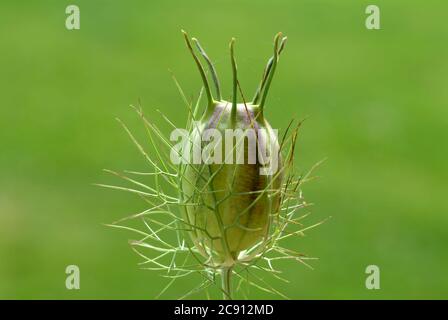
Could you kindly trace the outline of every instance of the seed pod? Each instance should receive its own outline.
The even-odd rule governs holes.
[[[247,102],[239,85],[234,50],[234,39],[230,42],[231,63],[233,74],[232,96],[230,101],[223,100],[216,70],[204,50],[196,39],[190,39],[184,31],[185,41],[199,70],[204,86],[194,108],[188,102],[177,80],[172,76],[189,110],[187,130],[180,129],[162,114],[163,118],[175,129],[169,139],[163,135],[157,125],[146,117],[141,106],[132,106],[142,120],[154,153],[148,153],[124,123],[118,120],[151,168],[150,172],[130,171],[123,173],[107,170],[135,187],[98,184],[100,186],[139,195],[151,207],[114,222],[111,226],[135,232],[141,239],[129,241],[133,250],[143,259],[149,270],[166,271],[164,275],[172,279],[160,294],[164,293],[175,280],[199,272],[205,281],[183,295],[181,299],[208,288],[212,284],[216,284],[216,275],[221,274],[223,299],[229,299],[245,284],[288,298],[253,273],[249,270],[266,271],[268,275],[281,279],[275,261],[291,260],[308,266],[305,255],[297,250],[296,243],[292,249],[284,246],[283,240],[304,236],[304,232],[320,225],[323,221],[304,227],[302,221],[309,213],[299,216],[300,210],[309,206],[302,194],[302,184],[311,179],[310,174],[320,163],[314,165],[308,173],[299,175],[294,172],[294,154],[300,122],[293,126],[293,119],[286,129],[280,143],[277,138],[277,131],[272,128],[266,119],[263,110],[280,54],[287,40],[278,33],[274,40],[274,51],[266,66],[260,83],[252,100]],[[207,64],[216,90],[216,99],[212,94],[204,69],[192,46],[193,41],[198,51]],[[203,92],[207,98],[207,107],[198,122],[197,111]],[[126,223],[136,219],[143,222],[142,229]],[[234,274],[239,279],[237,288],[232,288],[231,280]],[[150,185],[140,180],[143,176],[154,180]],[[183,139],[180,144],[172,145],[179,135]],[[167,188],[176,190],[176,194],[166,192]],[[283,147],[284,159],[279,154]],[[238,91],[242,101],[238,103]],[[146,249],[153,253],[147,256]],[[178,152],[182,151],[180,160]],[[241,275],[244,270],[247,276]]]
[[[196,247],[208,260],[210,264],[220,268],[230,268],[257,246],[261,246],[269,240],[271,228],[280,209],[283,164],[281,159],[279,142],[276,133],[265,118],[263,111],[267,95],[277,64],[279,55],[283,49],[286,39],[277,34],[274,40],[274,53],[267,65],[260,84],[252,102],[246,102],[238,83],[236,62],[234,56],[234,38],[230,44],[231,62],[233,73],[233,96],[230,102],[222,99],[220,87],[215,68],[197,40],[193,38],[199,52],[208,64],[218,97],[214,99],[210,89],[205,71],[191,44],[190,40],[184,31],[185,40],[200,71],[208,101],[207,108],[199,121],[193,124],[187,149],[191,152],[189,159],[199,158],[194,150],[201,149],[200,162],[183,164],[180,169],[181,177],[180,185],[181,193],[181,200],[185,205],[185,219],[191,228],[190,235]],[[237,94],[239,90],[243,103],[237,103]],[[203,140],[212,140],[209,133],[213,133],[214,140],[208,144]],[[209,161],[211,158],[220,159],[221,163]]]

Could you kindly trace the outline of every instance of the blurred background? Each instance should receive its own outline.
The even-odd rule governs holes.
[[[22,2],[7,0],[0,4],[0,298],[113,299],[153,299],[169,281],[154,272],[140,270],[137,264],[142,260],[129,249],[128,240],[136,237],[132,233],[108,228],[103,225],[146,208],[144,202],[130,194],[94,187],[92,183],[113,181],[100,170],[149,170],[146,163],[115,119],[119,117],[137,132],[142,129],[141,122],[129,106],[141,99],[145,113],[168,134],[170,130],[155,111],[160,108],[178,127],[184,125],[187,111],[171,77],[170,70],[175,74],[188,98],[197,96],[201,85],[199,75],[181,37],[180,28],[199,38],[218,69],[226,99],[231,97],[231,72],[227,42],[234,36],[241,84],[246,96],[252,96],[267,60],[271,54],[273,34],[281,30],[289,39],[270,92],[266,113],[273,127],[284,129],[292,118],[308,118],[302,128],[296,160],[298,170],[304,172],[321,159],[328,158],[316,173],[320,178],[304,186],[305,198],[315,204],[307,223],[311,224],[331,216],[330,220],[291,244],[295,249],[320,259],[312,262],[314,271],[294,262],[281,265],[289,284],[276,281],[271,283],[293,299],[363,299],[448,298],[448,203],[447,199],[448,47],[447,2],[433,0],[413,4],[408,1],[253,0],[223,1],[32,1]],[[368,4],[377,4],[381,11],[381,30],[367,30],[365,9]],[[365,268],[372,264],[381,267],[381,290],[367,290]],[[67,290],[65,268],[73,263],[81,269],[81,290]],[[71,4],[80,6],[81,30],[67,30],[65,8]],[[177,298],[198,283],[196,277],[180,280],[162,298]],[[253,288],[251,298],[277,298]]]

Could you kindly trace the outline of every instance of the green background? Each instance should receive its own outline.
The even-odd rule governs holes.
[[[185,123],[187,111],[168,71],[173,71],[188,96],[197,96],[201,81],[180,34],[181,27],[200,39],[217,66],[225,97],[230,98],[231,82],[228,42],[232,36],[237,37],[236,50],[241,85],[247,96],[251,96],[272,49],[272,37],[281,30],[289,39],[268,99],[267,116],[274,128],[285,128],[291,118],[308,118],[302,129],[296,161],[299,171],[305,171],[322,158],[329,158],[318,171],[319,179],[305,186],[305,196],[314,206],[308,224],[332,216],[330,220],[293,243],[295,249],[320,258],[313,262],[314,271],[292,262],[281,266],[290,283],[271,282],[293,299],[448,298],[448,203],[447,199],[448,53],[447,1],[326,1],[320,0],[230,1],[0,1],[0,298],[125,298],[152,299],[163,287],[167,280],[152,272],[139,270],[137,264],[140,260],[129,248],[127,241],[135,237],[132,233],[111,229],[102,225],[145,208],[145,203],[132,195],[94,187],[91,183],[116,181],[101,172],[102,168],[148,170],[147,165],[114,118],[118,116],[134,130],[141,130],[141,123],[129,106],[140,98],[147,115],[158,122],[165,133],[170,133],[155,111],[159,108],[180,127]],[[70,4],[79,5],[81,12],[81,30],[68,31],[65,27],[65,7]],[[381,10],[381,30],[365,29],[365,6],[375,3]],[[81,268],[81,290],[65,289],[65,267],[72,263]],[[373,263],[381,268],[381,290],[365,289],[365,268]],[[177,298],[198,282],[196,276],[178,282],[163,298]],[[252,289],[251,298],[276,298]]]

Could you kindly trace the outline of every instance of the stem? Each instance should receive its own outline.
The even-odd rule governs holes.
[[[222,272],[221,276],[222,280],[222,284],[223,298],[225,300],[232,300],[231,284],[232,268],[233,267],[223,267],[221,271]]]
[[[237,67],[234,54],[234,46],[235,38],[232,38],[230,44],[230,51],[232,68],[233,80],[232,101],[231,118],[232,124],[235,124],[236,120],[237,106],[237,86],[238,82],[237,75]]]
[[[272,66],[267,77],[265,85],[265,88],[262,94],[261,101],[259,107],[261,112],[263,113],[263,110],[264,106],[269,90],[272,80],[274,74],[277,66],[279,51],[278,53],[279,40],[282,36],[282,33],[278,33],[275,38],[274,41],[274,52]]]
[[[191,53],[200,73],[207,96],[208,102],[208,108],[212,108],[213,104],[213,99],[206,75],[202,65],[195,53],[191,45],[190,40],[187,33],[183,30],[181,30],[184,36],[185,41],[188,48],[190,52]]]
[[[263,73],[263,76],[260,84],[258,87],[254,97],[252,101],[253,104],[257,104],[261,94],[265,86],[266,82],[267,79],[271,71],[272,66],[274,58],[275,57],[271,57],[268,61],[268,62]],[[287,38],[288,37],[283,37],[280,44],[280,48],[278,51],[278,55],[279,57],[284,48]]]
[[[196,38],[192,38],[192,40],[196,45],[201,55],[202,55],[209,67],[212,77],[216,90],[217,96],[217,98],[220,102],[222,99],[220,85],[216,70],[213,64],[203,48],[201,46],[199,42]]]

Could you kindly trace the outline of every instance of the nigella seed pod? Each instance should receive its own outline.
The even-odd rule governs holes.
[[[125,186],[98,184],[103,187],[130,192],[142,198],[149,207],[142,211],[116,221],[110,226],[134,232],[140,238],[130,241],[131,248],[144,260],[140,263],[146,269],[161,272],[171,280],[159,295],[163,294],[177,279],[200,273],[201,284],[183,295],[181,299],[204,290],[216,282],[216,275],[220,273],[222,282],[220,287],[224,299],[231,299],[236,293],[245,296],[241,289],[244,284],[287,298],[263,279],[257,276],[258,272],[267,271],[267,275],[283,280],[277,267],[277,261],[294,261],[309,266],[306,261],[307,257],[295,248],[285,247],[285,240],[303,236],[304,232],[318,226],[323,222],[304,227],[302,221],[309,213],[298,216],[298,212],[308,206],[302,195],[302,184],[310,179],[311,172],[318,164],[305,174],[297,175],[294,169],[294,154],[300,122],[293,126],[293,119],[280,138],[265,117],[264,107],[280,55],[287,40],[280,33],[275,36],[273,54],[266,66],[260,83],[251,101],[246,100],[238,82],[236,61],[234,55],[234,38],[230,43],[230,60],[233,73],[232,97],[229,102],[222,98],[219,80],[214,66],[205,51],[196,39],[190,39],[184,31],[185,42],[199,70],[204,86],[195,105],[188,101],[174,76],[174,80],[188,108],[187,129],[181,129],[162,114],[163,119],[174,128],[169,138],[165,137],[157,125],[146,117],[141,106],[133,107],[143,122],[151,149],[149,153],[123,122],[119,121],[151,169],[142,171],[128,170],[124,172],[106,171],[121,178],[126,182]],[[216,94],[212,94],[200,57],[206,61]],[[202,115],[198,115],[199,103],[204,93],[207,99],[207,105]],[[238,278],[238,286],[231,287],[231,277]],[[135,227],[135,219],[143,223],[140,227]],[[179,137],[183,141],[175,144]]]
[[[263,112],[267,95],[277,64],[279,56],[284,47],[286,40],[279,32],[274,39],[274,52],[266,67],[260,84],[252,101],[246,102],[238,82],[236,62],[234,56],[234,38],[230,44],[230,52],[233,75],[233,93],[231,102],[222,99],[220,86],[216,71],[204,50],[196,39],[191,39],[196,45],[199,52],[208,65],[216,89],[217,99],[212,95],[205,71],[191,44],[189,37],[184,31],[185,41],[199,69],[207,98],[208,105],[200,121],[194,123],[191,130],[188,149],[192,153],[189,159],[198,158],[193,151],[201,148],[200,163],[191,162],[182,164],[180,169],[181,177],[180,187],[181,200],[184,204],[184,218],[191,228],[189,233],[196,247],[208,260],[208,264],[228,270],[240,261],[247,260],[253,252],[259,252],[269,239],[272,226],[280,210],[283,166],[277,134],[266,119]],[[210,131],[215,136],[211,144]],[[243,102],[238,103],[238,92]],[[218,161],[207,161],[211,158]],[[204,150],[210,151],[208,155]]]

